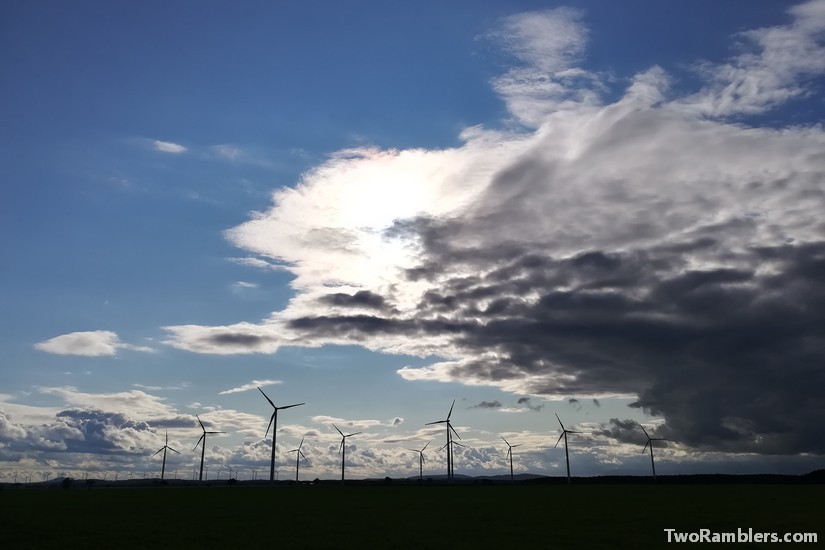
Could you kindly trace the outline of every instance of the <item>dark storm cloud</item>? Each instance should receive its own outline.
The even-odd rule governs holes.
[[[319,299],[320,302],[329,305],[344,307],[362,307],[381,311],[389,308],[384,297],[367,290],[361,290],[352,295],[344,293],[335,293],[324,296]]]
[[[647,440],[641,428],[637,422],[632,420],[622,420],[615,418],[611,418],[609,422],[593,432],[594,435],[607,437],[623,443],[631,443],[644,445]],[[652,437],[657,437],[652,429],[647,431]]]
[[[239,332],[225,332],[209,336],[203,339],[208,343],[216,346],[247,347],[253,348],[259,346],[264,343],[276,340],[270,337],[255,335]]]
[[[667,438],[698,448],[768,453],[825,452],[822,420],[825,416],[825,403],[820,399],[825,379],[825,251],[825,242],[754,248],[736,253],[736,268],[689,269],[683,250],[713,246],[711,239],[698,244],[693,240],[656,249],[615,252],[589,251],[565,258],[531,254],[514,259],[510,250],[499,261],[503,266],[483,276],[450,277],[438,291],[431,291],[420,305],[421,316],[413,319],[358,315],[305,318],[292,321],[292,327],[359,340],[380,334],[445,335],[476,359],[454,364],[446,372],[451,378],[488,381],[522,380],[529,393],[548,395],[614,393],[639,395],[633,406],[667,419]],[[465,312],[484,313],[480,300],[494,304],[507,302],[483,323],[463,316]],[[460,255],[462,263],[489,263],[492,252],[486,251],[475,258],[469,253]],[[434,314],[449,296],[450,318]],[[444,256],[433,265],[451,266],[451,257]],[[531,302],[521,297],[528,290],[539,297]],[[429,256],[438,256],[446,247],[435,246]],[[484,358],[487,351],[496,351],[496,359]]]

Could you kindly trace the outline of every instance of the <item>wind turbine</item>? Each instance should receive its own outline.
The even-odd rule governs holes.
[[[447,475],[448,479],[453,479],[453,473],[452,440],[451,431],[460,439],[461,439],[450,423],[451,414],[456,400],[454,399],[449,411],[446,419],[425,424],[426,425],[431,425],[443,423],[446,424],[447,443],[444,445],[448,448],[447,457]]]
[[[180,455],[179,451],[178,451],[168,446],[168,430],[166,430],[165,445],[155,453],[152,455],[155,456],[163,450],[163,460],[162,465],[161,480],[165,479],[164,478],[167,449],[172,451]]]
[[[345,465],[346,445],[345,447],[346,438],[363,433],[361,432],[357,432],[345,435],[333,424],[333,426],[339,433],[342,437],[341,445],[339,449],[339,453],[342,453],[342,473],[341,480],[343,484],[345,477]]]
[[[420,450],[408,448],[408,450],[419,453],[420,457],[419,463],[420,471],[420,479],[423,479],[423,464],[425,461],[424,457],[423,452],[427,447],[429,445],[429,441],[425,446],[425,447]]]
[[[275,460],[276,444],[277,422],[277,415],[279,410],[286,409],[306,404],[304,403],[300,403],[279,407],[275,406],[271,399],[266,395],[260,387],[258,387],[259,390],[273,408],[273,412],[269,424],[265,433],[265,438],[271,426],[273,429],[273,433],[271,454],[270,473],[270,481],[275,481]]]
[[[562,438],[564,438],[565,448],[565,452],[567,472],[568,483],[571,483],[570,469],[569,464],[568,444],[567,435],[568,433],[577,434],[582,432],[573,431],[565,429],[558,415],[554,413],[562,429],[562,433],[556,443],[555,448],[557,447]]]
[[[201,459],[200,464],[200,468],[199,481],[203,481],[204,464],[204,460],[206,441],[206,434],[213,434],[226,433],[219,431],[206,431],[205,427],[200,419],[198,415],[195,415],[202,429],[203,433],[194,447],[193,452],[201,442],[203,442],[202,449]],[[208,474],[208,468],[207,470],[207,476]]]
[[[653,441],[665,441],[665,438],[651,438],[646,431],[643,426],[640,425],[647,438],[647,442],[646,442],[642,452],[645,452],[649,445],[650,451],[650,455],[652,471],[652,474],[655,480],[656,476],[653,454]]]
[[[512,445],[502,436],[500,436],[504,442],[508,445],[508,450],[507,454],[510,462],[511,483],[514,479],[513,470],[513,458],[512,449],[523,445],[524,444]]]
[[[306,460],[308,460],[301,450],[302,445],[304,440],[303,436],[298,448],[287,452],[296,452],[296,477],[295,479],[297,483],[299,480],[299,468],[300,458],[302,457]]]

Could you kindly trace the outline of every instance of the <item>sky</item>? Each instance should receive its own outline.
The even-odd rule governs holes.
[[[209,431],[205,465],[215,475],[264,476],[272,439],[264,435],[272,410],[257,386],[278,406],[307,403],[278,413],[276,458],[279,476],[294,476],[294,450],[303,439],[302,479],[334,478],[340,473],[339,433],[364,432],[347,440],[348,477],[417,476],[419,450],[427,444],[425,474],[445,474],[444,429],[427,423],[450,417],[465,447],[456,449],[455,474],[496,475],[509,472],[503,435],[514,446],[515,473],[564,475],[558,415],[568,430],[572,475],[650,474],[642,426],[656,439],[657,473],[805,473],[825,465],[825,130],[825,2],[714,1],[442,2],[31,2],[15,0],[0,3],[0,286],[0,482],[26,472],[39,476],[158,475],[166,432],[172,448],[166,470],[187,479],[200,460],[198,414]]]

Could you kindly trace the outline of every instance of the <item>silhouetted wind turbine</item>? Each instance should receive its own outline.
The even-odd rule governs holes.
[[[168,446],[168,429],[166,432],[165,442],[164,446],[152,455],[155,456],[163,450],[163,460],[162,465],[161,480],[163,480],[165,471],[166,453],[167,449],[172,451],[180,455],[179,451],[178,451]]]
[[[429,441],[425,446],[425,447],[420,450],[414,449],[409,448],[408,450],[419,453],[420,457],[419,463],[420,471],[420,479],[423,479],[423,464],[425,461],[424,457],[423,452],[427,447],[429,445]]]
[[[502,436],[500,436],[504,442],[508,445],[508,452],[507,454],[510,461],[510,465],[511,483],[514,479],[513,470],[513,458],[512,449],[523,445],[524,444],[512,445]]]
[[[219,431],[206,431],[205,427],[202,422],[196,414],[196,417],[202,429],[203,433],[194,447],[193,452],[201,442],[203,442],[200,466],[199,481],[203,480],[204,465],[204,461],[206,441],[206,434],[213,434],[226,433]],[[207,476],[208,474],[208,468],[207,470]]]
[[[655,480],[656,476],[653,454],[653,441],[665,441],[665,438],[651,438],[646,431],[643,426],[640,425],[647,438],[647,442],[646,442],[642,452],[644,453],[647,449],[648,445],[650,449],[650,455],[652,471],[652,474]]]
[[[577,434],[581,432],[567,430],[563,425],[558,415],[554,413],[562,429],[562,433],[556,443],[555,449],[562,438],[564,438],[565,448],[565,452],[567,472],[568,483],[571,483],[570,469],[569,464],[568,444],[567,435],[568,433]]]
[[[295,479],[297,483],[299,480],[299,468],[300,458],[302,457],[306,460],[308,460],[301,450],[302,445],[304,440],[303,436],[298,448],[287,452],[296,452],[296,477]]]
[[[346,448],[345,446],[346,438],[356,435],[360,434],[363,432],[358,432],[345,435],[333,424],[333,426],[339,433],[342,437],[341,445],[339,449],[339,453],[342,453],[342,473],[341,480],[343,484],[345,477],[345,462]]]
[[[453,469],[452,442],[451,431],[460,439],[461,439],[450,423],[451,414],[456,400],[454,399],[449,411],[446,419],[425,424],[426,425],[432,425],[442,423],[446,424],[447,443],[445,445],[447,448],[447,473],[448,479],[453,479]]]
[[[265,438],[271,426],[273,430],[270,470],[270,481],[275,481],[275,462],[276,444],[277,422],[277,415],[279,410],[291,408],[305,404],[306,403],[300,403],[279,407],[275,406],[271,399],[266,395],[260,387],[258,387],[259,390],[273,408],[273,412],[269,424],[265,433]]]

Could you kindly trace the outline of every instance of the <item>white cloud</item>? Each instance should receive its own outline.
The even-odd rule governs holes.
[[[274,271],[289,271],[289,267],[287,266],[271,263],[259,258],[251,257],[243,257],[241,258],[226,258],[231,262],[240,265]]]
[[[152,395],[140,390],[132,390],[119,392],[90,393],[81,391],[72,386],[59,386],[55,387],[36,387],[37,391],[42,394],[60,397],[64,403],[70,406],[86,409],[93,409],[105,411],[119,411],[128,410],[131,416],[145,420],[174,417],[176,413],[175,408],[166,403],[164,398]]]
[[[706,62],[699,65],[698,70],[709,82],[708,86],[700,92],[679,102],[687,108],[711,116],[723,116],[759,113],[810,91],[806,87],[806,80],[825,71],[825,4],[819,0],[815,0],[791,8],[789,12],[794,20],[787,25],[758,29],[740,33],[741,46],[744,51],[726,63],[721,64]]]
[[[237,290],[250,289],[254,289],[259,287],[258,283],[253,283],[241,281],[237,281],[232,284],[233,288]]]
[[[110,356],[116,355],[118,349],[124,349],[142,352],[155,352],[153,348],[129,344],[121,342],[117,334],[111,331],[99,330],[95,331],[83,331],[64,334],[36,344],[35,348],[41,351],[61,355],[74,355],[91,357]]]
[[[264,387],[277,384],[281,384],[284,382],[277,380],[254,380],[250,382],[237,387],[225,390],[219,392],[220,395],[230,394],[243,392],[256,389],[258,387]]]
[[[240,148],[227,144],[222,144],[211,146],[210,149],[217,157],[231,161],[236,161],[243,157],[243,152]]]
[[[187,148],[184,146],[176,143],[157,140],[152,140],[151,143],[154,150],[165,153],[176,154],[181,154],[187,151]]]

